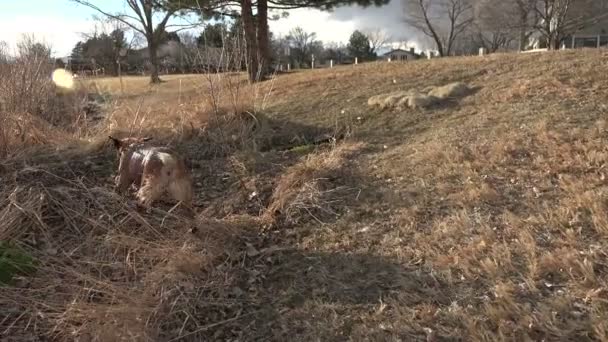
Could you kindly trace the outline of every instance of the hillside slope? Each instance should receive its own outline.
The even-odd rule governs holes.
[[[313,335],[322,338],[335,334],[380,340],[409,340],[426,332],[430,337],[483,340],[508,339],[606,339],[606,235],[608,231],[606,171],[606,127],[608,95],[603,89],[608,83],[608,77],[600,71],[607,68],[606,53],[595,50],[523,55],[495,55],[483,58],[460,58],[402,64],[367,65],[361,68],[295,76],[303,80],[276,87],[286,93],[270,110],[283,119],[331,127],[337,122],[351,124],[354,138],[369,144],[354,161],[363,177],[352,186],[370,191],[366,196],[360,195],[349,213],[321,230],[316,224],[298,239],[299,248],[332,255],[339,252],[358,272],[342,274],[340,266],[318,262],[325,281],[306,285],[322,293],[307,302],[319,302],[311,310],[315,317],[331,317],[333,328]],[[427,110],[383,111],[366,106],[367,97],[381,93],[438,86],[455,81],[465,82],[476,88],[476,93],[452,103]],[[313,325],[322,330],[328,324],[324,319]],[[342,290],[351,294],[341,301]],[[306,279],[306,269],[300,275]]]
[[[163,204],[151,213],[141,212],[112,192],[111,179],[114,160],[110,148],[69,149],[61,155],[47,148],[4,161],[0,166],[0,193],[7,195],[0,202],[0,238],[15,243],[34,257],[37,270],[0,289],[1,329],[7,336],[64,340],[185,340],[282,341],[607,340],[608,218],[606,91],[608,56],[602,49],[548,53],[441,59],[408,63],[377,63],[280,75],[260,88],[266,99],[257,105],[255,124],[230,129],[216,123],[175,145],[193,161],[199,216],[193,223]],[[472,94],[425,109],[383,110],[366,105],[370,96],[398,91],[421,90],[457,81],[472,86]],[[341,133],[337,143],[313,145],[309,143],[319,132]],[[170,108],[175,103],[157,96],[155,100]],[[197,99],[197,88],[181,96]]]

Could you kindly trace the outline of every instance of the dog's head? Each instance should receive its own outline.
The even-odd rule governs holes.
[[[133,146],[141,144],[148,141],[152,140],[152,138],[150,137],[142,137],[144,138],[136,137],[131,137],[120,139],[109,136],[109,138],[113,143],[117,153],[119,155],[123,154],[125,150],[126,150]]]

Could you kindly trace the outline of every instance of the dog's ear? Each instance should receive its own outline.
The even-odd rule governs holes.
[[[144,137],[143,139],[142,137],[142,142],[146,142],[151,140],[154,138],[150,137]]]
[[[122,145],[122,141],[111,136],[109,136],[109,139],[112,140],[116,149],[120,149]]]

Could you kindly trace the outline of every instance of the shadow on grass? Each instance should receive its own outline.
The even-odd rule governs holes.
[[[415,305],[428,300],[447,302],[435,288],[437,280],[419,271],[384,257],[371,254],[351,254],[339,252],[306,251],[299,248],[296,241],[283,235],[273,238],[262,228],[252,224],[240,235],[225,243],[240,245],[241,255],[215,259],[213,269],[194,282],[196,297],[180,299],[189,302],[183,311],[172,312],[158,320],[183,321],[183,327],[161,327],[160,335],[164,338],[187,341],[202,340],[280,341],[289,340],[342,340],[352,335],[376,340],[390,337],[423,338],[424,332],[417,327],[403,327],[392,334],[367,324],[379,318],[370,317],[370,312],[382,311],[382,303],[399,297],[402,305]],[[235,175],[229,158],[243,152],[242,146],[208,146],[203,143],[218,143],[207,135],[202,134],[181,142],[174,141],[172,145],[192,160],[196,193],[203,193],[207,203],[227,203],[233,193],[241,201],[229,211],[213,215],[218,218],[226,214],[248,214],[252,217],[267,205],[268,195],[272,193],[276,180],[286,168],[299,162],[309,151],[277,151],[270,148],[265,153],[254,151],[254,162],[246,165],[251,171],[246,175]],[[74,186],[69,182],[78,181],[86,187],[110,187],[117,161],[110,143],[101,143],[96,150],[75,149],[68,153],[49,150],[10,161],[10,178],[7,187],[35,182],[48,188]],[[332,188],[349,188],[339,200],[328,198],[333,214],[323,218],[325,225],[316,225],[310,217],[305,220],[310,229],[323,229],[340,218],[346,210],[356,210],[379,199],[372,181],[361,175],[353,164],[348,162],[326,179],[326,188],[333,197]],[[267,146],[292,144],[305,145],[320,134],[330,134],[330,130],[295,123],[270,121],[263,137]],[[248,189],[242,189],[244,181],[260,182],[261,197],[257,207],[249,208]],[[159,136],[159,142],[169,142],[172,138],[169,133],[155,131],[141,134]],[[156,237],[141,235],[140,239],[156,241]]]

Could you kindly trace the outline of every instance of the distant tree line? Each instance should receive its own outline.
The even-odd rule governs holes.
[[[158,41],[157,56],[159,60],[158,69],[159,73],[183,73],[225,70],[237,71],[247,69],[246,53],[243,45],[245,41],[242,21],[238,18],[229,20],[206,25],[199,35],[188,32],[164,32]],[[382,30],[354,31],[347,44],[319,41],[315,32],[308,32],[297,26],[284,37],[276,37],[270,32],[270,43],[269,68],[274,72],[281,65],[286,69],[288,63],[294,68],[310,68],[314,57],[316,66],[327,65],[331,59],[335,64],[352,63],[355,57],[361,62],[376,60],[377,50],[389,42],[389,37]],[[76,72],[85,72],[102,69],[105,75],[118,75],[119,67],[124,74],[142,74],[151,69],[149,47],[140,47],[127,40],[126,27],[113,29],[110,33],[95,33],[88,36],[74,46],[67,67]]]
[[[228,57],[232,64],[221,67],[229,69],[235,68],[242,63],[252,82],[263,80],[271,73],[278,57],[277,48],[289,47],[294,53],[284,54],[295,64],[305,65],[311,63],[313,55],[323,59],[330,54],[338,60],[355,57],[364,60],[375,59],[379,45],[374,37],[368,33],[360,32],[352,36],[346,49],[330,44],[321,44],[314,34],[295,29],[286,37],[274,39],[268,25],[270,20],[278,19],[282,14],[268,14],[299,8],[315,8],[323,10],[354,4],[364,7],[386,5],[389,0],[218,0],[123,0],[125,10],[121,12],[110,12],[88,0],[70,0],[89,7],[106,17],[118,21],[145,39],[147,50],[143,51],[140,59],[145,59],[152,83],[160,82],[159,71],[178,64],[181,69],[193,68],[194,63],[191,54],[193,46],[187,48],[177,57],[167,51],[167,37],[170,33],[196,26],[208,20],[233,23],[229,29],[221,23],[207,26],[205,35],[196,37],[197,47],[204,45],[209,49],[205,52],[215,59]],[[570,35],[580,29],[594,25],[607,19],[608,0],[401,0],[404,4],[404,19],[406,24],[427,36],[440,56],[472,53],[481,46],[491,51],[518,48],[522,50],[529,46],[533,35],[537,35],[544,46],[555,50]],[[95,63],[107,64],[109,72],[114,72],[121,62],[108,62],[112,54],[107,46],[108,54],[99,53]],[[217,52],[211,52],[220,45],[225,52],[227,47],[239,52],[240,56],[216,56]],[[109,35],[96,38],[101,41],[93,45],[111,44],[116,38]],[[184,21],[193,16],[197,17],[199,22]],[[181,42],[170,49],[181,48],[187,44]],[[82,52],[84,60],[91,57]]]
[[[509,50],[524,50],[530,47],[534,35],[538,41],[539,48],[558,49],[565,39],[580,30],[608,23],[608,0],[402,0],[404,4],[404,18],[406,23],[429,38],[440,56],[456,55],[474,53],[483,46],[491,53],[500,49]]]
[[[299,0],[258,0],[254,2],[250,0],[124,0],[126,11],[113,13],[87,0],[71,0],[77,3],[93,9],[107,17],[117,20],[144,36],[147,43],[149,58],[151,83],[160,82],[159,71],[161,60],[158,53],[161,46],[161,34],[170,28],[177,29],[186,28],[187,24],[170,23],[170,18],[183,17],[189,14],[199,15],[202,20],[212,18],[218,19],[237,18],[242,28],[242,41],[238,44],[244,55],[245,66],[249,76],[249,80],[253,82],[264,80],[271,72],[272,47],[271,38],[268,22],[275,17],[269,17],[269,11],[286,10],[298,8],[316,8],[324,10],[329,10],[339,6],[355,4],[362,6],[380,6],[386,4],[390,0],[325,0],[321,1]]]

